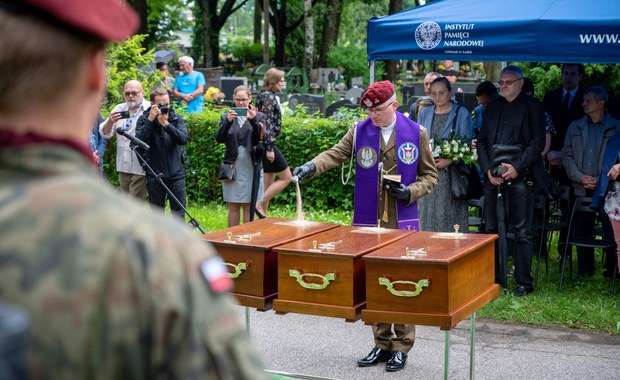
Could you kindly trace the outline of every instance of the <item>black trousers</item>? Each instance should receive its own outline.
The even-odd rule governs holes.
[[[514,267],[514,275],[517,285],[522,285],[529,289],[533,289],[533,278],[531,272],[531,267],[534,250],[534,238],[531,230],[533,210],[533,186],[529,185],[524,179],[520,178],[504,184],[504,195],[503,199],[505,211],[505,231],[509,230],[514,233],[514,239],[512,253]],[[489,181],[485,179],[485,213],[486,233],[498,233],[498,192],[501,187],[492,185]],[[495,273],[496,283],[501,284],[500,277],[501,272],[504,268],[499,267],[499,249],[496,243],[495,257]]]
[[[171,192],[180,202],[183,207],[182,209],[172,198],[171,200],[166,191],[153,175],[147,175],[147,189],[149,196],[149,203],[160,207],[164,210],[165,206],[165,200],[168,199],[172,213],[184,219],[184,211],[183,209],[186,205],[186,192],[185,177],[171,180],[162,177],[164,184],[169,188]]]

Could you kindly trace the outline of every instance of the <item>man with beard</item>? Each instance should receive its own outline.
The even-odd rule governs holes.
[[[116,134],[117,127],[122,127],[127,135],[135,135],[136,126],[139,118],[150,106],[150,102],[145,100],[141,83],[136,80],[129,80],[124,87],[124,97],[127,102],[116,105],[107,119],[99,125],[99,130],[102,136],[106,139],[110,139]],[[147,196],[146,180],[145,173],[138,158],[131,148],[129,139],[123,136],[118,136],[117,141],[116,168],[119,175],[119,181],[121,190],[134,196],[144,201]]]

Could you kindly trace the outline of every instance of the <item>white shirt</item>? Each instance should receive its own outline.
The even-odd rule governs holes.
[[[393,131],[395,127],[396,120],[395,118],[393,122],[389,125],[385,127],[380,127],[381,134],[385,145],[387,145]]]
[[[130,141],[125,137],[116,134],[116,129],[121,126],[128,134],[135,135],[137,122],[139,118],[150,106],[150,101],[143,100],[142,105],[138,107],[133,114],[130,112],[130,119],[121,119],[113,124],[112,128],[109,134],[104,134],[103,131],[104,126],[108,120],[107,117],[99,126],[99,131],[102,137],[106,139],[110,139],[116,135],[117,139],[116,170],[120,172],[139,175],[145,175],[145,174],[136,155],[130,147]],[[111,112],[129,111],[128,103],[123,103],[114,107]]]

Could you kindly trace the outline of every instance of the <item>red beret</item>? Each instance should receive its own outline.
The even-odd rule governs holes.
[[[123,0],[17,0],[5,7],[4,1],[0,1],[0,7],[22,14],[31,14],[43,17],[51,17],[61,24],[86,33],[106,41],[120,41],[132,35],[137,29],[139,22],[136,12]]]
[[[373,108],[381,105],[389,100],[395,96],[395,90],[393,85],[390,81],[386,80],[385,81],[377,82],[373,83],[366,91],[362,97],[360,102],[362,107],[367,108]]]

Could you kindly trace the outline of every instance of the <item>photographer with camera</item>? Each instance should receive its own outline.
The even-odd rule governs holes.
[[[150,93],[151,107],[145,111],[139,119],[137,125],[135,137],[149,145],[149,149],[142,154],[148,164],[155,173],[145,170],[147,179],[147,188],[150,204],[164,208],[167,193],[155,176],[160,176],[163,182],[180,202],[183,207],[181,207],[168,196],[171,211],[183,219],[186,200],[185,169],[182,162],[183,146],[187,144],[188,134],[184,121],[170,107],[170,99],[166,88],[156,88]]]
[[[123,94],[126,102],[116,105],[112,110],[108,117],[103,122],[99,124],[99,133],[104,139],[109,140],[116,136],[117,141],[116,148],[116,169],[118,173],[119,183],[121,191],[129,194],[144,202],[147,197],[146,181],[145,174],[138,159],[130,147],[130,141],[127,137],[121,136],[115,132],[119,127],[123,128],[126,134],[135,135],[137,121],[141,114],[150,107],[150,103],[144,99],[144,95],[142,84],[136,80],[129,80],[124,86]]]

